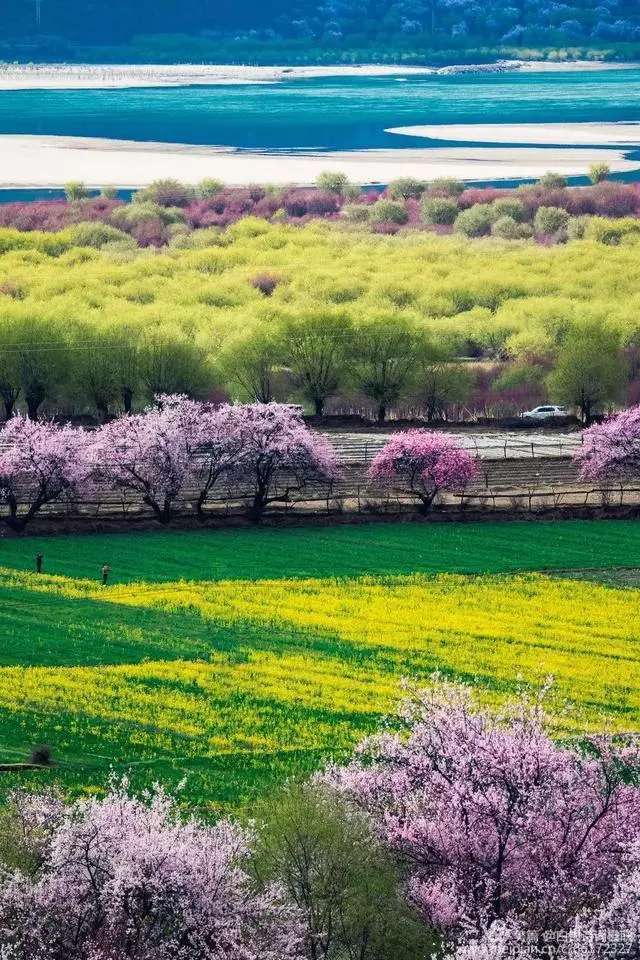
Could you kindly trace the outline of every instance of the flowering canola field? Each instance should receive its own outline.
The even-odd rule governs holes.
[[[0,669],[0,762],[24,760],[35,743],[49,743],[59,766],[28,776],[37,781],[56,779],[73,791],[101,790],[112,769],[146,783],[155,778],[174,785],[184,778],[187,801],[208,806],[241,806],[273,782],[315,768],[328,756],[344,756],[363,735],[374,730],[402,696],[402,679],[425,684],[434,671],[475,683],[482,697],[491,701],[510,695],[520,683],[540,684],[553,675],[552,706],[559,735],[600,728],[640,730],[640,595],[635,588],[618,588],[580,578],[558,578],[539,573],[428,573],[246,579],[138,581],[102,587],[94,579],[42,574],[0,566],[2,662]]]

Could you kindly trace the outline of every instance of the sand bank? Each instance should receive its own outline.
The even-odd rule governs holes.
[[[172,177],[193,184],[206,177],[216,177],[233,186],[265,182],[276,184],[311,184],[323,170],[342,171],[354,182],[362,184],[385,183],[401,175],[427,179],[444,176],[454,176],[468,181],[538,177],[550,169],[569,175],[582,175],[591,164],[605,160],[616,172],[638,169],[639,163],[627,159],[622,151],[590,149],[553,149],[485,147],[447,147],[428,149],[373,150],[346,152],[290,154],[248,153],[229,148],[81,138],[0,135],[0,186],[4,188],[58,187],[69,181],[80,180],[91,186],[115,185],[135,188],[160,178]]]
[[[438,125],[434,124],[388,128],[387,133],[438,140],[480,143],[519,144],[603,147],[607,146],[630,147],[640,146],[640,122],[588,122],[584,123],[510,124],[474,124],[456,125],[448,124]]]
[[[636,63],[614,62],[609,62],[590,60],[577,60],[573,61],[501,61],[505,64],[515,63],[520,71],[527,72],[564,72],[571,71],[575,72],[632,69],[637,69],[640,65]]]
[[[292,79],[328,77],[442,75],[461,73],[510,71],[547,72],[623,69],[638,66],[633,64],[602,63],[591,61],[556,62],[504,60],[495,64],[465,65],[441,67],[374,64],[294,67],[280,66],[202,65],[123,64],[119,65],[47,64],[0,64],[0,90],[41,89],[96,89],[224,84],[269,83]]]
[[[283,66],[268,67],[232,65],[48,65],[22,65],[0,64],[0,90],[39,89],[94,89],[145,87],[163,87],[197,85],[216,85],[270,83],[290,79],[338,76],[394,76],[429,75],[435,72],[433,68],[376,65],[287,67]]]

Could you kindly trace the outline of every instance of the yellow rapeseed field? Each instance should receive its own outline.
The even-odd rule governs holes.
[[[400,682],[427,684],[434,672],[476,684],[481,698],[494,702],[512,694],[520,684],[537,686],[554,677],[550,701],[558,734],[603,728],[624,730],[640,728],[639,596],[636,590],[536,574],[468,576],[450,574],[331,579],[284,579],[141,583],[102,587],[93,581],[33,574],[0,567],[0,591],[59,609],[69,620],[58,627],[74,645],[76,661],[51,654],[48,662],[0,667],[0,732],[6,755],[26,741],[52,742],[67,781],[82,788],[100,788],[106,768],[127,769],[132,765],[165,779],[188,774],[197,796],[235,804],[269,778],[315,767],[326,756],[343,754],[391,713],[403,693]],[[93,659],[83,663],[75,608],[86,621],[88,609],[97,623],[108,616],[109,631],[92,649]],[[175,646],[163,652],[157,644],[150,655],[141,652],[149,614],[160,618]],[[109,644],[127,640],[130,653],[114,660]]]

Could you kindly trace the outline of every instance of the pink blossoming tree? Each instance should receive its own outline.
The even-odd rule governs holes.
[[[192,474],[194,453],[198,444],[200,404],[185,397],[157,397],[157,405],[137,415],[121,417],[101,427],[90,446],[95,478],[115,491],[137,493],[161,523],[168,523],[172,516],[174,505]]]
[[[83,431],[69,426],[59,426],[52,422],[36,422],[21,416],[15,416],[6,423],[0,433],[0,505],[5,505],[8,512],[3,518],[12,529],[20,532],[47,503],[76,498],[86,485],[89,468],[86,436]]]
[[[575,455],[583,479],[598,482],[604,480],[629,478],[640,475],[640,406],[635,406],[605,420],[603,423],[593,425],[583,432],[583,444]]]
[[[159,395],[154,406],[137,415],[120,418],[101,428],[91,447],[95,477],[113,489],[138,494],[153,511],[160,522],[167,523],[173,516],[176,500],[192,485],[196,491],[196,510],[201,513],[212,489],[222,476],[238,466],[242,441],[233,407],[226,405],[217,408],[181,395]]]
[[[461,492],[478,474],[476,461],[450,436],[433,431],[417,429],[395,434],[375,457],[369,469],[370,480],[391,485],[402,485],[421,501],[423,511],[427,512],[442,491]]]
[[[469,931],[483,932],[498,920],[521,922],[532,929],[566,928],[581,910],[610,896],[630,842],[640,836],[640,788],[625,780],[625,769],[638,762],[637,752],[629,747],[616,749],[608,738],[586,740],[581,750],[558,746],[545,734],[541,704],[520,700],[514,707],[497,714],[475,707],[468,689],[439,684],[417,695],[405,710],[406,736],[387,733],[362,744],[362,757],[344,768],[332,767],[324,776],[327,782],[371,815],[382,840],[402,859],[408,872],[407,893],[429,924],[453,939]]]
[[[636,841],[630,847],[612,893],[601,906],[579,918],[572,931],[575,940],[582,948],[581,955],[576,951],[573,956],[579,955],[588,960],[599,960],[603,955],[628,960],[640,956],[640,841]],[[602,943],[607,944],[606,954],[602,948]]]
[[[192,469],[194,483],[197,490],[196,509],[200,515],[215,485],[223,478],[231,476],[239,470],[244,447],[244,436],[241,428],[242,418],[235,407],[225,404],[218,407],[201,404],[196,430],[197,450]]]
[[[125,785],[113,789],[105,799],[81,801],[64,811],[55,799],[14,797],[24,843],[32,854],[36,869],[0,879],[0,944],[10,960],[299,960],[303,931],[297,912],[275,883],[255,890],[243,865],[253,843],[251,834],[225,819],[212,826],[181,820],[173,802],[158,788],[142,800],[129,795]]]
[[[334,450],[323,437],[310,431],[295,408],[287,404],[273,403],[257,403],[232,408],[235,426],[241,439],[241,454],[238,460],[237,472],[241,478],[247,480],[252,490],[251,516],[259,520],[270,503],[288,501],[291,491],[301,489],[310,484],[330,482],[340,476]]]

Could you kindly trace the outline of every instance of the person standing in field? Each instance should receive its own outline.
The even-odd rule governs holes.
[[[101,571],[102,577],[102,586],[106,586],[108,582],[108,578],[110,573],[110,567],[108,564],[104,564]]]
[[[43,555],[41,552],[37,552],[35,559],[36,567],[36,571],[38,574],[42,573],[43,565]]]

